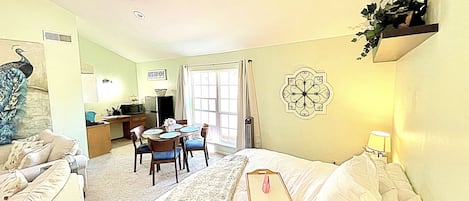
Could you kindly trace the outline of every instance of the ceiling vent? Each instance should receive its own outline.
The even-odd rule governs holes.
[[[71,42],[71,36],[69,35],[65,35],[57,33],[50,32],[44,31],[43,30],[43,34],[44,40],[50,40],[66,42]]]

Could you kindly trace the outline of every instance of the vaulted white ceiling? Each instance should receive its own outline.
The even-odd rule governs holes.
[[[80,35],[114,52],[135,62],[141,62],[186,56],[192,56],[225,52],[295,42],[354,34],[360,29],[352,28],[365,21],[360,15],[360,11],[370,0],[341,0],[337,1],[315,0],[164,0],[51,0],[77,16],[78,30]],[[133,10],[141,11],[145,16],[142,20],[134,16]]]

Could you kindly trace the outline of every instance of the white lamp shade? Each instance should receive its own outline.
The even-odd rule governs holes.
[[[390,152],[391,150],[391,141],[390,134],[382,131],[372,131],[370,136],[369,137],[368,143],[367,147],[373,150],[381,152]]]

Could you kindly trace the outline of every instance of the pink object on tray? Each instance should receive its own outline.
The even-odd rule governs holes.
[[[270,189],[270,183],[268,174],[265,174],[264,177],[263,185],[262,187],[262,191],[265,193],[269,193]]]

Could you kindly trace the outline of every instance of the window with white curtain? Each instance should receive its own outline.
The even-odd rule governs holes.
[[[209,134],[207,140],[212,143],[219,144],[231,147],[236,147],[237,125],[237,106],[238,84],[238,71],[235,65],[233,68],[215,69],[203,69],[189,70],[190,82],[192,94],[192,119],[194,124],[208,123],[210,128]]]

